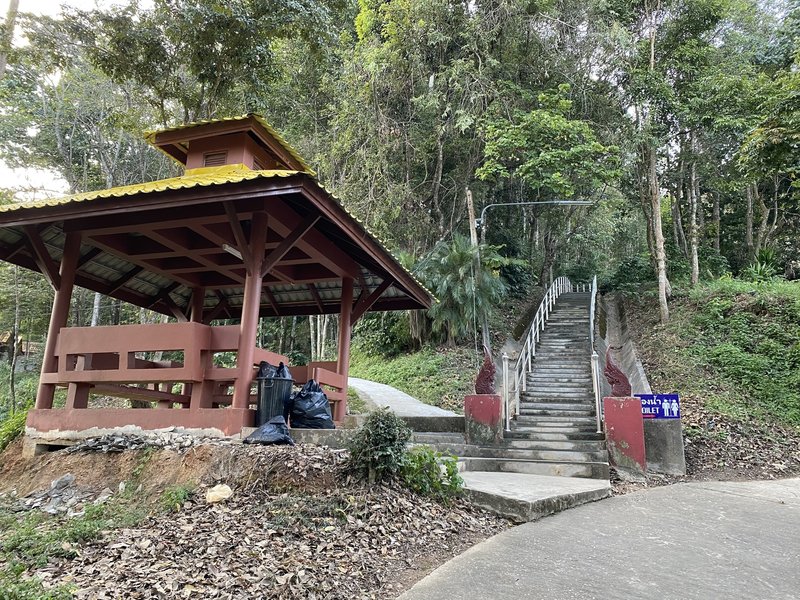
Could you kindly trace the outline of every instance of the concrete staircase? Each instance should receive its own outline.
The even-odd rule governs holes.
[[[609,478],[608,456],[603,435],[596,433],[596,426],[589,344],[589,293],[569,293],[559,295],[538,342],[532,370],[526,374],[526,391],[521,393],[519,416],[514,420],[501,445],[487,446],[466,445],[463,441],[437,439],[436,446],[457,455],[467,471],[495,471],[513,473],[605,479]]]

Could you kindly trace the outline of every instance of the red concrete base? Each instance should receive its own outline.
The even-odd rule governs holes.
[[[94,428],[103,429],[130,426],[137,426],[145,430],[152,430],[173,427],[181,427],[189,429],[216,429],[227,435],[239,434],[243,427],[252,427],[255,420],[255,411],[250,409],[220,408],[216,409],[35,409],[29,410],[26,425],[40,432],[53,431],[81,431]]]
[[[647,468],[646,460],[643,423],[640,399],[633,397],[620,398],[616,397],[605,397],[603,401],[606,436],[610,464],[616,467],[641,473],[645,473]]]
[[[477,394],[465,396],[464,403],[465,427],[465,435],[467,444],[496,444],[501,442],[503,438],[502,403],[501,396],[493,394]]]

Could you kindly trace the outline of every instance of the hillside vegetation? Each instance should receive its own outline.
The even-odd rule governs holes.
[[[704,283],[690,290],[676,289],[671,306],[671,321],[665,326],[655,323],[654,307],[655,297],[647,296],[627,300],[628,318],[654,391],[681,393],[684,409],[684,429],[690,473],[712,469],[742,471],[755,469],[771,475],[800,471],[800,283],[774,280],[759,283],[723,279]]]

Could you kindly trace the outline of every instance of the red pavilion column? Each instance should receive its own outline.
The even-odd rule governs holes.
[[[57,283],[51,315],[45,346],[42,364],[41,374],[54,373],[59,369],[55,354],[59,333],[62,327],[66,327],[74,284],[75,274],[80,253],[81,235],[78,231],[67,234],[59,271],[59,279]],[[48,409],[52,408],[56,384],[40,383],[37,392],[35,409]]]
[[[253,376],[253,369],[261,299],[263,277],[261,271],[264,258],[267,233],[267,215],[263,213],[254,213],[252,222],[249,257],[245,282],[240,328],[237,362],[237,375],[234,387],[232,406],[237,409],[245,409],[249,408],[250,389]]]
[[[347,408],[347,380],[349,373],[350,349],[352,326],[353,294],[353,288],[354,280],[351,278],[342,278],[341,307],[339,329],[338,352],[338,360],[337,365],[339,374],[343,375],[345,387],[343,390],[345,397],[343,401],[336,403],[336,412],[333,419],[338,422],[343,420],[346,414]]]

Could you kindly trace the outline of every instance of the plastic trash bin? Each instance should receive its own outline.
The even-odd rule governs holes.
[[[291,396],[293,383],[292,379],[273,377],[265,377],[263,378],[257,378],[258,386],[258,397],[256,417],[256,427],[260,427],[276,416],[284,416],[285,410],[283,409]]]

